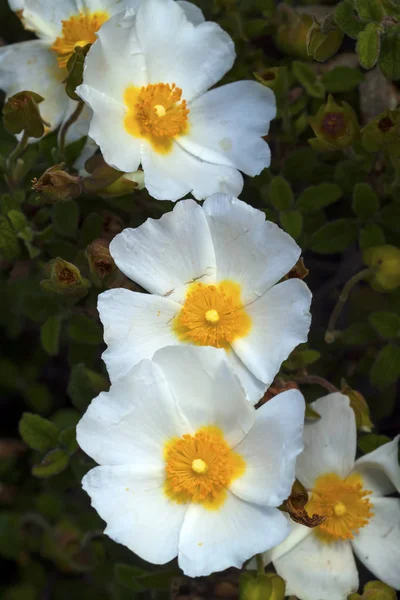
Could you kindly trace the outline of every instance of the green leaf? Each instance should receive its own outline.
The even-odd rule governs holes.
[[[364,80],[364,74],[358,69],[342,66],[338,66],[327,72],[322,76],[321,81],[327,92],[333,93],[346,92],[356,89],[359,84]]]
[[[293,183],[296,183],[300,181],[308,181],[312,174],[317,164],[317,153],[311,148],[298,148],[286,159],[283,168],[283,174],[286,179]]]
[[[360,63],[364,68],[369,69],[373,68],[377,62],[379,57],[381,46],[381,31],[380,26],[375,23],[369,23],[363,31],[359,35],[357,40],[356,49],[360,62]]]
[[[57,203],[54,207],[53,218],[54,226],[59,233],[67,237],[75,238],[76,236],[79,220],[79,205],[73,200],[65,200]]]
[[[10,560],[17,560],[20,556],[21,550],[20,527],[19,520],[15,512],[7,511],[2,511],[0,514],[0,556],[4,557]]]
[[[318,185],[306,188],[298,199],[296,207],[304,214],[310,214],[316,212],[329,205],[337,201],[342,195],[342,190],[338,185],[331,183],[322,183]]]
[[[93,212],[87,216],[84,220],[80,229],[80,233],[79,240],[81,245],[85,247],[92,243],[96,239],[100,237],[102,232],[103,226],[103,220],[99,214]]]
[[[76,426],[72,426],[62,431],[59,437],[59,440],[63,448],[67,451],[70,456],[74,454],[79,448],[76,438]]]
[[[375,450],[381,446],[391,441],[391,439],[384,435],[380,435],[369,433],[359,438],[358,443],[358,447],[361,452],[365,454],[369,453]]]
[[[351,0],[345,0],[337,5],[335,11],[335,21],[340,28],[350,37],[357,40],[358,34],[364,30],[365,24],[360,21],[357,17],[355,13],[353,4]]]
[[[387,205],[382,209],[380,214],[381,218],[381,222],[391,231],[398,233],[400,232],[400,203],[398,200],[397,202],[393,202]]]
[[[0,256],[7,260],[13,260],[19,256],[20,250],[17,236],[11,227],[9,222],[6,217],[0,215]]]
[[[287,211],[280,212],[280,222],[284,230],[295,239],[298,239],[302,232],[303,224],[303,219],[302,215],[299,211],[295,210]]]
[[[24,412],[19,423],[19,433],[26,444],[33,449],[42,452],[46,452],[53,448],[57,445],[60,431],[54,424],[40,416],[29,412]]]
[[[58,354],[59,350],[60,337],[61,325],[62,319],[58,316],[53,316],[48,318],[42,326],[40,331],[41,343],[44,349],[49,355],[54,356]]]
[[[145,589],[138,580],[145,572],[141,569],[137,567],[120,563],[116,563],[114,567],[114,574],[117,581],[122,585],[135,592],[140,592]]]
[[[93,398],[101,392],[108,389],[108,382],[106,378],[90,370],[82,363],[76,365],[72,368],[69,382],[67,392],[75,407],[82,412],[84,412]]]
[[[399,336],[400,332],[400,316],[394,313],[387,311],[377,311],[369,315],[369,321],[382,337],[389,339],[391,339]]]
[[[357,237],[357,226],[353,219],[339,219],[337,220],[326,224],[312,234],[310,241],[308,245],[312,251],[323,254],[329,254],[343,251],[355,241]]]
[[[381,3],[380,0],[356,0],[356,8],[360,18],[366,21],[372,21],[381,22],[385,15],[385,12]]]
[[[368,223],[365,227],[360,230],[359,237],[359,243],[360,249],[364,250],[369,247],[385,245],[386,239],[383,230],[375,223]]]
[[[379,58],[379,67],[384,75],[389,79],[396,81],[400,79],[400,26],[387,28],[383,36],[381,50]]]
[[[352,209],[357,216],[364,220],[367,220],[375,215],[379,208],[379,198],[369,184],[365,183],[357,183],[354,188],[353,193]]]
[[[308,420],[315,421],[320,420],[321,416],[321,415],[310,406],[310,404],[306,404],[305,415],[305,419]]]
[[[340,339],[344,344],[349,345],[366,345],[372,343],[376,341],[376,335],[373,330],[369,323],[363,322],[355,322],[350,325],[347,330],[344,331]]]
[[[284,178],[280,176],[275,176],[272,180],[269,187],[269,197],[273,206],[278,210],[286,210],[290,208],[293,204],[293,193],[291,189],[290,185]]]
[[[36,477],[41,478],[45,478],[57,475],[63,471],[68,467],[69,462],[69,458],[68,453],[61,449],[57,448],[47,453],[40,464],[36,465],[32,468],[32,474]]]
[[[25,216],[21,211],[17,210],[10,210],[8,213],[8,218],[9,218],[12,225],[12,226],[17,233],[19,233],[25,230],[28,225],[27,220]]]
[[[325,97],[325,89],[322,83],[317,79],[317,75],[310,65],[306,63],[299,61],[293,61],[292,66],[293,74],[309,95],[314,98],[321,99]]]
[[[387,344],[379,353],[370,371],[370,379],[372,384],[377,388],[382,389],[395,383],[400,376],[400,347],[392,344]]]
[[[103,339],[103,335],[101,326],[93,320],[83,315],[72,315],[69,321],[68,328],[68,334],[71,339],[79,343],[96,345],[102,343]]]

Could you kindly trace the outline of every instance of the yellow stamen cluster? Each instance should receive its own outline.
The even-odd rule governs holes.
[[[251,327],[251,320],[245,310],[242,302],[240,284],[227,280],[214,285],[209,285],[198,282],[193,284],[189,287],[185,302],[182,309],[175,319],[173,325],[174,331],[182,341],[203,346],[211,346],[228,349],[231,343],[236,339],[247,335]]]
[[[52,48],[58,55],[58,63],[60,68],[66,67],[69,59],[77,46],[82,47],[95,42],[97,38],[96,33],[100,28],[109,18],[109,14],[105,12],[94,12],[96,13],[86,14],[82,13],[72,16],[67,20],[62,21],[62,35],[55,40]]]
[[[166,445],[165,456],[166,464],[165,468],[166,476],[165,491],[169,498],[179,503],[193,502],[200,503],[209,508],[218,508],[225,500],[227,487],[232,480],[242,475],[245,469],[245,462],[240,455],[231,450],[219,429],[214,427],[204,427],[193,435],[187,434],[180,438],[171,441]]]
[[[329,542],[341,539],[353,539],[355,533],[368,523],[373,514],[371,501],[365,497],[372,493],[363,489],[361,476],[354,474],[345,479],[341,479],[336,473],[329,473],[321,476],[317,479],[309,501],[305,507],[309,515],[316,514],[327,517],[316,530],[316,534],[323,540]]]

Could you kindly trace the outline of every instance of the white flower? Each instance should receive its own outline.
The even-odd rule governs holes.
[[[213,348],[195,348],[169,347],[158,351],[152,361],[144,360],[125,377],[112,385],[110,390],[94,399],[77,427],[77,438],[81,448],[101,465],[91,470],[83,479],[83,486],[91,498],[94,507],[107,524],[105,533],[149,562],[163,564],[178,556],[180,568],[189,576],[201,576],[233,566],[240,568],[245,560],[257,553],[282,541],[289,531],[287,518],[276,508],[290,492],[294,477],[296,456],[301,452],[305,401],[298,390],[290,390],[272,399],[256,411],[250,405],[223,352]]]
[[[264,213],[235,198],[222,194],[215,194],[204,202],[202,208],[193,200],[181,201],[158,221],[149,219],[137,229],[126,229],[111,242],[110,251],[120,270],[152,294],[145,294],[123,289],[108,290],[99,296],[98,308],[104,327],[104,335],[108,348],[103,355],[112,381],[124,375],[143,358],[151,358],[157,350],[168,345],[191,344],[224,348],[233,368],[247,391],[250,402],[257,402],[278,371],[282,362],[297,345],[306,340],[310,324],[309,310],[311,295],[306,285],[300,279],[290,279],[277,284],[298,260],[300,249],[291,237],[274,224],[265,220]]]
[[[244,183],[239,170],[254,176],[270,164],[270,150],[262,137],[268,133],[269,123],[275,116],[275,99],[271,90],[254,81],[240,81],[207,92],[233,65],[235,54],[233,41],[217,24],[209,22],[190,22],[180,6],[172,0],[145,0],[139,4],[136,16],[112,19],[102,28],[87,57],[84,74],[84,82],[77,91],[94,111],[89,133],[100,147],[106,162],[115,168],[128,172],[136,171],[141,162],[145,175],[145,184],[150,194],[157,199],[177,200],[192,191],[195,198],[202,199],[216,192],[227,192],[238,196]]]
[[[383,497],[400,489],[400,470],[398,459],[399,437],[356,460],[356,427],[354,413],[349,404],[348,397],[336,392],[318,400],[311,405],[322,417],[319,421],[305,425],[304,434],[305,449],[297,461],[296,476],[311,494],[307,509],[310,514],[327,515],[327,519],[316,530],[293,524],[292,533],[281,545],[266,554],[266,562],[272,560],[277,571],[287,582],[286,594],[296,596],[302,600],[345,600],[348,594],[358,589],[358,574],[353,554],[379,579],[392,587],[400,589],[400,499]]]
[[[95,41],[98,28],[112,16],[128,8],[132,13],[136,10],[139,0],[53,0],[46,2],[42,0],[9,0],[10,8],[19,12],[25,28],[34,32],[39,39],[0,47],[0,89],[4,90],[8,97],[25,90],[34,91],[46,99],[39,106],[42,116],[50,125],[47,132],[55,129],[70,116],[77,104],[68,98],[63,81],[67,75],[66,65],[76,45],[82,46]],[[86,106],[79,119],[69,130],[67,136],[68,144],[88,134],[91,110]],[[93,142],[86,151],[86,157],[94,152]],[[191,4],[188,11],[194,11]],[[194,10],[200,13],[199,9]]]

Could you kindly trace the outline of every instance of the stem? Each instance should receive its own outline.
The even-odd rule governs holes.
[[[329,320],[327,330],[325,336],[325,341],[329,344],[334,342],[336,336],[334,331],[337,320],[348,298],[350,293],[355,285],[360,281],[365,279],[369,275],[370,275],[373,270],[374,269],[368,268],[357,273],[347,281],[341,293],[334,309]]]
[[[67,120],[62,127],[60,131],[59,144],[59,150],[62,157],[64,156],[66,137],[68,131],[71,126],[76,122],[80,115],[84,107],[84,103],[81,99],[77,104],[77,105],[74,111]]]
[[[7,160],[7,170],[10,171],[12,170],[12,166],[15,161],[25,149],[27,147],[29,138],[29,137],[24,130],[23,135],[21,139],[18,143],[14,150],[12,151]]]
[[[257,574],[260,575],[264,575],[265,571],[264,563],[263,559],[262,554],[257,554],[256,556],[257,570]]]
[[[317,375],[307,375],[303,376],[291,376],[291,380],[292,380],[300,384],[314,384],[319,385],[323,387],[328,391],[332,393],[335,392],[339,392],[338,388],[331,383],[325,379]]]

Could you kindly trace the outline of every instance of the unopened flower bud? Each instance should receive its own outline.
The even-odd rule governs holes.
[[[25,132],[28,137],[40,138],[44,134],[46,122],[42,119],[38,105],[45,99],[38,94],[30,91],[22,91],[10,97],[6,102],[3,109],[3,122],[5,127],[10,133],[17,134]]]
[[[331,95],[329,95],[327,104],[320,107],[316,115],[309,119],[310,124],[314,131],[317,137],[308,141],[316,149],[323,152],[336,150],[345,148],[349,146],[355,141],[359,134],[359,126],[357,116],[351,106],[344,102],[340,105],[336,103]]]
[[[352,389],[344,381],[341,390],[342,394],[347,395],[350,401],[350,405],[354,412],[355,416],[357,429],[360,431],[369,432],[372,430],[373,424],[370,418],[370,413],[368,405],[364,397],[358,392]]]
[[[79,196],[81,192],[80,177],[72,175],[63,170],[63,164],[59,164],[47,169],[39,179],[40,180],[34,179],[32,182],[32,189],[42,194],[45,198],[51,202],[55,202],[61,200],[65,200],[75,198]]]
[[[254,575],[249,573],[243,573],[240,579],[239,586],[239,600],[270,600],[273,590],[273,586],[271,581],[267,574]]]
[[[375,118],[362,129],[362,141],[364,148],[370,152],[377,152],[383,148],[390,150],[393,148],[394,151],[399,150],[400,146],[399,138],[400,138],[400,110],[386,110]]]
[[[400,249],[391,245],[382,245],[384,246],[371,247],[364,250],[363,256],[365,264],[371,268],[371,274],[368,278],[370,284],[373,289],[383,292],[397,289],[400,285]]]
[[[307,38],[308,32],[313,23],[312,16],[307,14],[299,14],[286,4],[279,5],[278,12],[282,22],[278,27],[274,38],[276,45],[281,52],[285,54],[306,60],[310,58],[307,52]]]
[[[141,169],[132,173],[125,173],[118,179],[106,187],[99,191],[99,195],[104,198],[108,198],[117,197],[132,193],[136,190],[140,190],[144,189],[144,173]]]
[[[393,588],[382,582],[377,580],[373,580],[375,581],[370,581],[364,586],[364,590],[362,595],[356,593],[349,596],[347,600],[396,600],[397,595],[395,590]]]
[[[331,14],[320,24],[315,18],[313,24],[309,30],[307,36],[307,49],[308,55],[312,57],[319,62],[324,62],[338,51],[342,43],[344,35],[342,30],[337,27]]]
[[[88,261],[93,283],[98,287],[99,287],[114,274],[116,270],[116,266],[109,250],[109,242],[103,239],[97,239],[89,245],[86,252]]]
[[[66,296],[82,297],[87,294],[87,290],[90,286],[90,282],[82,276],[79,269],[71,263],[60,258],[55,258],[48,263],[45,268],[45,273],[48,277],[40,282],[41,287],[47,291]]]

